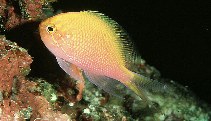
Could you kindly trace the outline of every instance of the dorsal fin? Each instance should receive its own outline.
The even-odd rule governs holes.
[[[98,17],[99,17],[103,20],[113,29],[115,33],[118,37],[119,38],[115,41],[118,43],[119,46],[120,44],[119,48],[121,51],[122,56],[124,57],[126,67],[129,64],[133,64],[135,62],[137,55],[137,54],[134,50],[134,45],[131,39],[127,33],[118,23],[107,16],[103,14],[98,12],[99,11],[87,11],[97,16]]]

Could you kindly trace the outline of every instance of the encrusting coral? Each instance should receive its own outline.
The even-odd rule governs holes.
[[[0,0],[0,32],[3,31],[13,28],[19,25],[27,22],[31,22],[47,17],[45,13],[43,12],[45,11],[50,14],[52,11],[50,4],[50,2],[54,2],[56,1],[38,0]]]
[[[32,63],[32,59],[25,49],[21,48],[19,48],[16,44],[6,40],[4,36],[1,36],[0,39],[0,53],[1,57],[0,62],[0,83],[0,91],[5,93],[3,95],[7,97],[7,96],[11,94],[12,90],[13,80],[17,80],[19,76],[23,75],[21,76],[27,75],[30,70],[30,64]]]
[[[0,120],[3,121],[17,120],[21,120],[29,118],[32,120],[38,119],[57,120],[55,119],[64,120],[68,120],[69,118],[68,116],[58,111],[54,112],[51,106],[44,94],[41,96],[42,92],[40,91],[40,87],[38,83],[33,82],[25,78],[25,76],[29,73],[30,69],[30,64],[32,63],[32,59],[25,49],[22,48],[17,46],[16,43],[11,42],[7,40],[4,36],[0,36],[0,92],[1,96],[0,105]]]

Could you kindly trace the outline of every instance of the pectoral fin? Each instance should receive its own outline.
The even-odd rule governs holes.
[[[62,59],[57,57],[58,58],[56,58],[59,65],[63,70],[73,78],[76,80],[77,80],[77,85],[76,85],[79,92],[78,93],[77,97],[76,97],[78,101],[81,100],[82,96],[82,94],[84,87],[85,84],[83,75],[81,69],[80,69],[75,65],[68,62]]]
[[[75,65],[66,61],[62,59],[57,57],[58,58],[56,58],[59,65],[63,70],[73,78],[76,80],[80,80],[83,81],[84,80],[83,77],[81,70]]]

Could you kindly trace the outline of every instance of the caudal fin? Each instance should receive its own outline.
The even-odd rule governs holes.
[[[166,91],[167,87],[166,85],[156,80],[153,80],[144,76],[140,75],[136,73],[132,72],[134,76],[133,77],[131,80],[126,82],[125,85],[138,95],[146,104],[150,104],[150,100],[149,102],[147,95],[146,97],[146,91],[161,92],[162,92]]]
[[[165,92],[167,89],[168,88],[167,85],[166,85],[162,83],[157,80],[154,80],[149,78],[136,73],[132,72],[134,75],[133,79],[132,80],[133,84],[134,82],[137,87],[147,91],[158,92]]]

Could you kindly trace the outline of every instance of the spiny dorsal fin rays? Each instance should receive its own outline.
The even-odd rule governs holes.
[[[116,22],[107,16],[103,14],[98,12],[99,11],[86,11],[84,12],[88,12],[93,14],[105,21],[113,30],[118,37],[118,39],[116,39],[116,42],[120,51],[121,51],[121,54],[124,59],[124,62],[127,67],[127,64],[132,64],[134,63],[136,58],[136,54],[134,50],[134,45],[130,38],[124,29]]]

